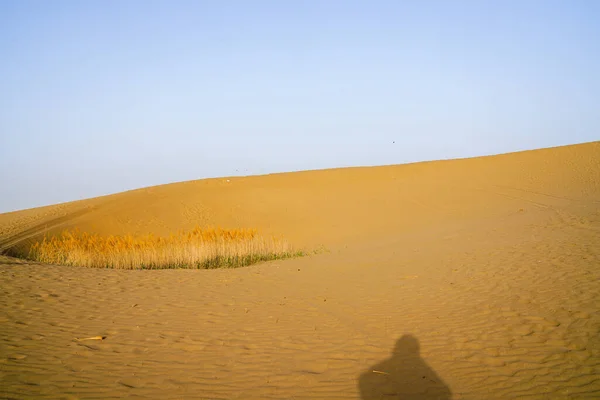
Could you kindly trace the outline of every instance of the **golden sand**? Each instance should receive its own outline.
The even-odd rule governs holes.
[[[5,257],[0,260],[0,398],[46,398],[375,399],[384,395],[415,399],[593,399],[600,394],[600,141],[585,144],[479,158],[366,168],[353,168],[203,180],[152,187],[81,201],[4,214],[0,214],[0,249],[5,250],[28,247],[42,236],[74,228],[97,235],[163,235],[200,226],[220,226],[230,229],[258,229],[266,235],[282,235],[299,248],[324,248],[329,251],[303,258],[272,261],[238,269],[130,271],[47,265]]]

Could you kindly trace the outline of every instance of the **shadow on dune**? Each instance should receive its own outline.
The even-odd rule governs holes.
[[[359,388],[362,400],[400,399],[415,400],[451,400],[451,392],[449,388],[437,374],[425,362],[420,355],[418,339],[411,335],[404,335],[397,341],[391,357],[371,367],[359,376]]]

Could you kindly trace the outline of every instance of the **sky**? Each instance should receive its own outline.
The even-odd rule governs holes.
[[[153,185],[204,178],[350,166],[382,165],[483,155],[600,140],[600,2],[594,0],[442,1],[261,1],[146,1],[0,0],[0,212],[87,198]]]

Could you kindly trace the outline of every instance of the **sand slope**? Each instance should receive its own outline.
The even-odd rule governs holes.
[[[257,227],[268,232],[285,234],[293,243],[310,249],[324,244],[330,252],[305,258],[272,262],[235,270],[114,271],[39,265],[5,257],[0,260],[0,398],[191,398],[222,399],[274,398],[361,399],[396,398],[425,399],[600,398],[600,142],[586,144],[481,158],[370,168],[357,168],[187,182],[144,189],[77,202],[0,215],[0,247],[23,246],[46,231],[72,227],[103,233],[160,233],[208,224],[230,227]],[[75,339],[103,335],[105,341]]]

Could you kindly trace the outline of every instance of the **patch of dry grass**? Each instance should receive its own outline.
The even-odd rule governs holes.
[[[304,255],[299,251],[294,251],[285,239],[278,237],[264,237],[253,229],[196,228],[189,232],[182,232],[165,237],[151,235],[139,236],[103,236],[81,232],[77,230],[66,230],[56,236],[47,237],[31,246],[28,257],[33,260],[44,263],[102,268],[129,269],[194,268],[240,267],[263,261],[286,258]]]

